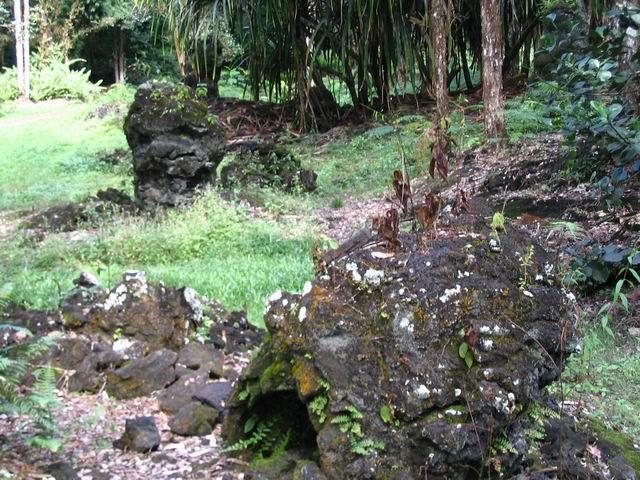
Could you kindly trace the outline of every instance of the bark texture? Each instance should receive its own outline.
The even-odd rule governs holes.
[[[433,80],[437,109],[437,118],[440,119],[448,115],[448,75],[447,66],[448,62],[447,47],[449,20],[446,0],[432,0],[430,17],[431,19],[431,27],[433,54]]]
[[[500,0],[481,0],[482,47],[482,74],[484,109],[484,127],[486,139],[496,139],[500,140],[506,138],[506,131],[503,110],[504,110],[502,72],[503,61],[502,42],[502,31],[500,5]]]

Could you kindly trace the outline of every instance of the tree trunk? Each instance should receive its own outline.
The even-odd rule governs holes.
[[[430,16],[431,18],[431,28],[433,55],[433,73],[432,77],[436,102],[436,119],[439,120],[448,116],[448,104],[449,100],[448,93],[448,57],[447,53],[448,27],[448,13],[446,0],[432,0]]]
[[[125,81],[125,62],[126,62],[124,46],[124,32],[120,26],[116,26],[114,52],[114,80],[116,84],[123,84]]]
[[[21,0],[14,0],[15,34],[16,46],[17,85],[20,97],[23,97],[24,91],[24,60],[23,37],[22,14],[22,9]]]
[[[23,33],[23,67],[24,71],[23,76],[23,100],[29,100],[30,96],[30,36],[29,31],[30,21],[30,7],[29,0],[23,0],[23,17],[22,21]]]
[[[506,129],[505,125],[502,74],[503,57],[502,48],[502,29],[500,13],[500,0],[481,0],[482,50],[482,75],[484,110],[484,131],[487,139],[497,139],[500,144],[506,137]]]
[[[174,40],[174,46],[177,60],[181,76],[184,77],[186,74],[186,55],[180,43],[179,39],[178,32],[174,30],[173,34]]]

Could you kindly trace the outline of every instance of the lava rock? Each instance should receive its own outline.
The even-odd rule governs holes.
[[[213,345],[209,344],[203,344],[196,342],[191,342],[184,347],[179,353],[177,363],[189,369],[205,369],[217,377],[223,377],[224,359],[224,353]]]
[[[166,349],[153,352],[144,358],[133,360],[119,369],[107,371],[106,391],[112,396],[119,399],[126,399],[148,395],[155,391],[162,389],[173,382],[176,378],[174,365],[177,359],[177,353]]]
[[[80,478],[75,470],[70,463],[63,461],[59,461],[50,464],[45,467],[44,470],[47,474],[51,476],[56,480],[76,480]]]
[[[160,444],[161,438],[153,416],[144,416],[131,419],[127,419],[125,423],[125,432],[121,438],[113,442],[114,447],[119,449],[128,450],[144,453],[156,450]]]
[[[167,388],[161,391],[158,396],[159,407],[164,412],[170,414],[174,414],[184,406],[192,401],[192,397],[209,381],[209,375],[207,370],[195,371],[179,377],[176,381]]]
[[[227,411],[227,402],[231,392],[232,388],[231,382],[225,381],[220,381],[218,382],[211,382],[198,388],[193,395],[193,399],[201,402],[212,407],[221,412]]]
[[[183,436],[203,436],[211,433],[220,413],[215,409],[197,402],[190,402],[182,407],[169,422],[169,427],[173,433]]]
[[[270,416],[293,414],[292,405],[285,397],[300,402],[316,434],[320,469],[329,478],[399,478],[462,479],[482,469],[482,462],[495,437],[509,434],[509,425],[526,414],[526,406],[543,397],[542,389],[560,375],[561,356],[567,354],[561,338],[571,335],[574,305],[551,274],[554,259],[524,232],[511,227],[500,233],[501,252],[491,252],[492,229],[486,218],[465,213],[426,247],[415,234],[400,234],[397,249],[370,248],[375,239],[329,261],[322,272],[298,294],[278,292],[270,297],[264,320],[270,335],[234,387],[224,425],[230,444],[243,438],[243,419],[262,414],[266,403],[280,405]],[[524,288],[521,256],[532,251]],[[344,432],[334,423],[348,421],[361,435]]]
[[[221,172],[221,182],[223,187],[229,189],[238,186],[255,185],[261,187],[273,187],[288,191],[298,188],[304,191],[311,192],[317,190],[317,174],[311,170],[302,169],[300,161],[283,146],[270,143],[261,143],[263,144],[247,145],[241,151],[236,160],[226,165]]]
[[[135,358],[152,351],[164,348],[179,350],[184,346],[192,322],[198,321],[202,315],[202,311],[194,308],[194,291],[188,288],[182,289],[165,288],[162,284],[147,281],[144,272],[130,271],[123,274],[123,280],[108,292],[98,288],[78,288],[72,291],[62,303],[61,308],[66,326],[91,336],[101,335],[104,342],[114,342],[113,350],[129,358]]]
[[[327,477],[323,474],[318,465],[314,462],[306,460],[303,460],[296,463],[295,469],[293,475],[293,480],[326,480]]]
[[[151,208],[158,206],[173,207],[191,200],[197,190],[214,182],[216,169],[224,154],[225,140],[224,133],[215,116],[209,114],[206,100],[197,97],[194,91],[185,86],[173,86],[162,83],[144,83],[137,91],[125,122],[124,128],[128,143],[133,153],[134,181],[136,198],[144,207]]]
[[[216,303],[207,306],[207,317],[215,319],[210,327],[209,336],[209,340],[217,349],[222,349],[226,354],[238,352],[244,352],[253,349],[261,344],[264,336],[265,331],[249,323],[247,316],[246,311],[234,311],[229,313],[219,307]]]

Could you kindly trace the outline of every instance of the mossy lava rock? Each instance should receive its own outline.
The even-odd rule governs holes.
[[[524,453],[530,445],[521,425],[515,433],[511,427],[527,419],[529,405],[542,398],[541,389],[557,378],[574,319],[573,299],[556,282],[552,257],[524,233],[507,225],[506,231],[493,232],[490,218],[469,215],[461,217],[435,240],[426,240],[413,233],[400,233],[401,246],[391,251],[373,237],[371,241],[329,262],[301,294],[276,292],[269,300],[264,319],[271,335],[235,385],[225,429],[230,443],[249,438],[260,426],[276,435],[286,434],[290,445],[303,445],[329,479],[462,479],[483,477],[493,467],[488,460],[496,449],[496,439],[504,437],[508,449]],[[519,468],[513,455],[499,466],[503,475]]]
[[[224,155],[225,139],[224,133],[215,116],[209,113],[206,101],[198,96],[195,91],[184,85],[174,86],[162,83],[144,83],[138,90],[125,122],[124,130],[133,155],[135,196],[144,207],[165,206],[172,207],[191,200],[197,189],[215,181],[215,172]]]

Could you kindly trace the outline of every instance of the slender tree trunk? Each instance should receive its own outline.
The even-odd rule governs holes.
[[[29,30],[30,22],[30,7],[29,0],[23,0],[23,20],[22,24],[23,30],[23,66],[24,70],[23,79],[23,98],[27,101],[30,97],[30,34]]]
[[[125,64],[126,62],[124,46],[124,31],[120,26],[116,26],[115,36],[114,53],[114,80],[116,84],[121,84],[125,82]]]
[[[173,31],[174,42],[174,46],[177,60],[181,76],[184,77],[186,74],[186,55],[180,43],[177,31]]]
[[[20,97],[23,97],[24,93],[24,56],[23,41],[22,10],[21,0],[14,0],[15,36],[16,46],[17,85]]]
[[[503,57],[502,46],[502,29],[500,13],[500,0],[481,0],[482,48],[482,75],[484,110],[484,131],[487,139],[498,139],[500,144],[506,137],[506,129],[505,125],[502,74]]]
[[[448,39],[448,13],[446,0],[432,0],[430,16],[431,18],[431,30],[433,54],[433,73],[432,77],[436,102],[436,118],[439,120],[448,116],[448,105],[449,101],[448,90],[448,57],[447,53]]]

